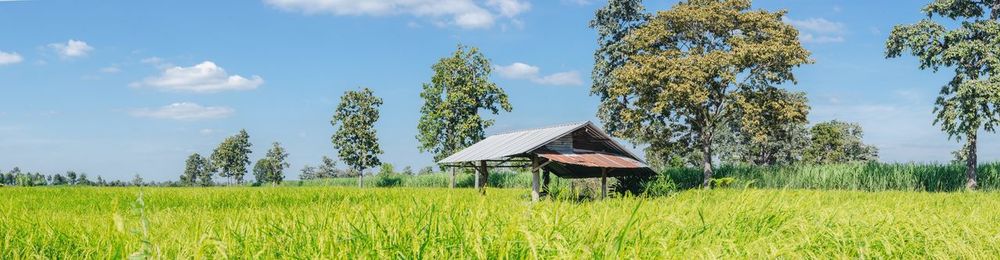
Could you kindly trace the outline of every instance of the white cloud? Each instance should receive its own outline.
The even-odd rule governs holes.
[[[504,66],[497,66],[497,70],[500,75],[506,78],[515,79],[530,79],[537,78],[540,70],[538,67],[519,62],[515,62],[510,65]]]
[[[15,52],[9,53],[1,51],[0,52],[0,65],[6,65],[19,63],[23,61],[23,57],[17,53]]]
[[[498,10],[501,15],[508,17],[512,17],[516,16],[521,13],[528,11],[531,7],[530,3],[518,0],[488,0],[486,5],[493,7]]]
[[[531,65],[519,62],[516,62],[506,66],[496,66],[497,71],[501,77],[512,79],[525,80],[529,80],[537,84],[550,85],[583,85],[584,83],[577,71],[569,71],[556,73],[544,76],[540,76],[540,69],[536,66]]]
[[[807,43],[837,43],[844,42],[845,39],[841,36],[816,36],[810,33],[804,33],[800,35],[800,41]]]
[[[249,90],[256,89],[259,85],[263,84],[263,79],[259,76],[255,75],[250,77],[249,79],[239,75],[230,75],[222,68],[210,61],[205,61],[191,67],[184,67],[176,66],[165,68],[160,75],[147,78],[140,82],[135,82],[130,85],[134,87],[151,87],[166,91],[170,91],[204,93],[212,93],[233,90]]]
[[[64,58],[72,58],[85,56],[94,49],[94,48],[83,41],[73,40],[75,39],[71,39],[65,43],[53,43],[48,45],[48,47],[55,51],[59,55]]]
[[[539,78],[536,80],[532,80],[540,84],[553,85],[583,85],[584,83],[580,76],[578,72],[574,71],[569,71],[563,72],[556,73]]]
[[[199,133],[203,135],[210,135],[219,131],[216,130],[214,129],[205,128],[207,129],[203,129],[199,130]]]
[[[185,102],[180,102],[153,109],[149,108],[144,108],[133,110],[130,114],[136,117],[189,121],[211,119],[225,118],[233,114],[235,110],[229,107],[203,106],[195,103]]]
[[[823,18],[810,18],[802,20],[797,20],[785,17],[784,16],[783,21],[794,26],[800,30],[800,40],[807,43],[836,43],[845,41],[844,36],[847,32],[846,25],[842,23],[830,21]]]
[[[532,6],[525,0],[488,0],[484,3],[473,0],[391,0],[369,1],[347,0],[263,0],[268,4],[283,10],[301,12],[308,15],[321,14],[330,14],[340,16],[385,16],[402,14],[433,19],[435,24],[454,25],[467,29],[488,28],[494,24],[498,15],[509,18],[513,18],[519,14],[529,10]]]

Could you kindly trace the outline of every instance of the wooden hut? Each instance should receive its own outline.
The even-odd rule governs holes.
[[[548,174],[554,174],[562,178],[601,178],[602,198],[607,195],[607,178],[619,176],[650,175],[655,174],[640,158],[618,143],[590,121],[492,135],[438,162],[440,164],[453,167],[467,167],[475,169],[475,187],[482,192],[488,178],[490,168],[502,167],[529,168],[532,175],[532,199],[537,201],[543,192],[548,190]],[[545,183],[540,180],[543,173],[545,177]]]

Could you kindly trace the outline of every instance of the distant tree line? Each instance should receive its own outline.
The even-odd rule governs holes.
[[[74,171],[68,171],[63,174],[53,174],[49,175],[36,172],[30,172],[22,171],[19,167],[15,167],[11,170],[6,172],[0,171],[0,186],[22,186],[26,187],[37,186],[101,186],[114,187],[137,186],[178,186],[180,183],[171,181],[161,182],[145,182],[139,175],[135,175],[131,181],[113,180],[107,180],[98,175],[94,179],[90,179],[86,173],[78,173]]]
[[[211,186],[219,184],[215,181],[214,176],[226,178],[226,184],[243,184],[245,176],[250,168],[251,141],[249,135],[245,129],[232,136],[225,138],[212,153],[210,157],[204,157],[197,153],[192,154],[187,158],[184,172],[180,176],[180,186]],[[285,178],[284,172],[290,165],[286,160],[289,155],[279,142],[274,142],[264,157],[256,161],[252,169],[255,179],[254,185],[262,185],[266,184],[279,185]]]

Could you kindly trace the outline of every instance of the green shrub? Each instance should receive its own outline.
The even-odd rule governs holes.
[[[645,183],[643,190],[643,195],[651,197],[655,197],[668,196],[678,191],[678,187],[670,177],[661,175],[650,179],[649,181]]]

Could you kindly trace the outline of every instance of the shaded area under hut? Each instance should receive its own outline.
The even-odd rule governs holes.
[[[569,179],[582,178],[601,178],[601,196],[607,197],[607,177],[656,175],[657,174],[637,156],[617,142],[590,121],[517,131],[490,136],[438,162],[448,167],[469,168],[475,169],[475,187],[482,193],[491,168],[529,168],[532,175],[532,200],[537,200],[542,196],[547,194],[550,174]]]

